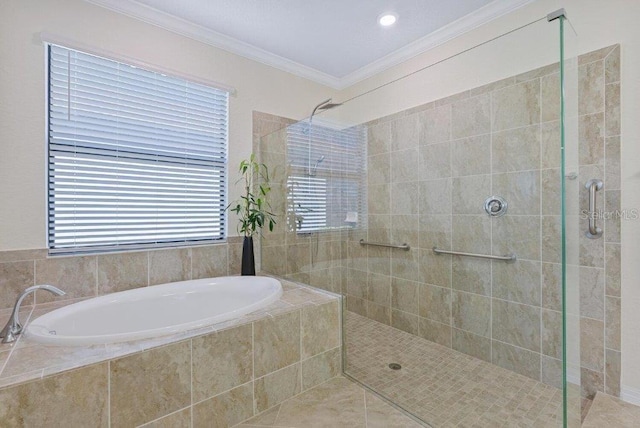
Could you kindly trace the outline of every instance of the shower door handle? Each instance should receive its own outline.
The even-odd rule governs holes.
[[[588,229],[585,233],[586,236],[591,239],[596,239],[601,237],[603,232],[601,228],[597,226],[596,221],[597,217],[596,196],[596,192],[603,188],[603,182],[598,179],[590,179],[585,185],[589,192],[588,224]]]

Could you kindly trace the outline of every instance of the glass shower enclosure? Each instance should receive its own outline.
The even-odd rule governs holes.
[[[432,61],[407,76],[389,76],[385,83],[359,93],[341,92],[344,102],[261,138],[257,152],[272,172],[272,207],[281,221],[261,239],[261,270],[343,295],[343,373],[427,426],[580,426],[581,407],[580,308],[581,229],[586,225],[580,213],[585,198],[579,166],[578,121],[578,64],[575,48],[577,37],[561,12],[498,35],[452,56],[436,49]]]

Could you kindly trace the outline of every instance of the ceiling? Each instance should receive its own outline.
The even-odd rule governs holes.
[[[318,1],[298,0],[87,0],[94,3],[247,57],[339,89],[343,88],[401,62],[528,3],[533,0],[324,0]],[[384,28],[377,24],[377,18],[384,12],[392,12],[398,16],[398,20],[392,27]]]

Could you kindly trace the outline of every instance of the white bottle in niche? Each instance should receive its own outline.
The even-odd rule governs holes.
[[[358,220],[358,213],[356,212],[350,211],[348,212],[347,213],[344,222],[352,226],[354,226],[357,224]]]

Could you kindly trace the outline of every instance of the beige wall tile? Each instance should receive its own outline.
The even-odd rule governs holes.
[[[367,160],[368,166],[367,172],[368,170],[367,178],[369,186],[390,183],[391,181],[391,155],[388,153],[383,153],[381,154],[368,156]]]
[[[451,106],[452,111],[451,116],[451,120],[452,138],[456,139],[475,135],[486,134],[490,132],[490,101],[488,93],[476,97],[470,98],[455,102]]]
[[[604,194],[605,204],[605,212],[608,213],[608,217],[604,221],[604,238],[605,242],[619,243],[621,240],[621,190],[605,190]]]
[[[452,325],[457,329],[461,329],[481,336],[490,337],[491,303],[490,298],[474,294],[457,291],[452,291]]]
[[[620,351],[621,349],[621,298],[607,296],[605,299],[605,346],[613,350]]]
[[[476,335],[472,333],[454,328],[452,332],[452,348],[463,353],[488,362],[491,362],[491,339],[481,336]]]
[[[559,389],[563,388],[562,387],[562,360],[552,358],[542,355],[541,358],[541,382]]]
[[[180,409],[190,404],[191,396],[191,345],[189,341],[184,341],[118,359],[110,362],[110,390],[111,426],[116,427],[137,425],[154,420]]]
[[[216,396],[212,398],[196,404],[193,407],[193,428],[206,427],[219,427],[224,428],[233,426],[253,416],[253,383],[248,383]]]
[[[430,180],[420,182],[420,215],[438,215],[451,214],[452,210],[452,205],[451,192],[452,182],[450,178],[444,178],[446,179]]]
[[[615,136],[613,137],[609,137],[605,139],[605,177],[604,182],[607,190],[617,190],[621,188],[620,167],[620,136]]]
[[[447,325],[451,325],[451,303],[452,297],[450,288],[445,288],[427,284],[420,284],[418,288],[418,298],[416,299],[419,303],[419,314],[421,317]]]
[[[604,64],[601,60],[582,65],[578,69],[578,111],[579,115],[590,114],[602,111],[604,103]]]
[[[297,311],[271,318],[262,319],[254,323],[254,371],[255,377],[260,377],[274,371],[290,365],[300,360],[301,351],[300,348],[300,311]]]
[[[385,183],[380,185],[372,185],[367,187],[368,206],[369,214],[390,214],[391,186]]]
[[[612,136],[620,135],[621,130],[620,107],[620,83],[614,83],[606,85],[605,100],[605,115],[606,125],[605,136],[609,137]]]
[[[581,267],[579,269],[580,297],[580,312],[581,316],[602,320],[604,319],[604,270],[599,268]]]
[[[144,428],[191,428],[191,407],[187,407],[187,408],[164,417],[155,421],[149,423],[142,426]]]
[[[391,253],[391,275],[395,277],[412,281],[423,282],[422,271],[420,268],[420,251],[414,248],[409,251],[396,251]],[[414,245],[412,241],[405,242],[410,245]]]
[[[508,203],[508,213],[515,215],[539,215],[540,211],[540,171],[523,171],[503,174],[494,174],[492,177],[492,194],[501,195]]]
[[[428,284],[441,286],[444,287],[451,287],[452,279],[451,273],[452,259],[450,255],[438,255],[434,253],[432,249],[422,249],[420,252],[420,268],[422,272],[423,281]]]
[[[338,347],[305,360],[301,362],[302,376],[302,391],[306,390],[322,383],[339,375],[341,367],[341,355],[340,348]]]
[[[194,279],[227,276],[228,272],[227,245],[213,245],[211,246],[195,247],[191,249],[192,255],[192,278]]]
[[[121,253],[100,255],[97,257],[98,277],[98,294],[103,295],[115,292],[123,291],[148,285],[148,254],[145,252],[136,252],[132,253]]]
[[[34,261],[18,261],[12,262],[0,263],[0,294],[0,309],[8,308],[12,308],[21,292],[28,287],[35,285],[34,280]],[[23,304],[28,305],[33,303],[33,297],[28,297]]]
[[[228,275],[239,275],[241,271],[241,265],[243,246],[242,242],[237,243],[229,242],[227,246],[228,271]],[[256,259],[256,268],[258,268],[258,259]]]
[[[540,222],[538,216],[530,216],[526,215],[516,216],[506,216],[493,219],[493,254],[503,254],[516,253],[518,258],[533,260],[539,260],[540,256]]]
[[[540,81],[536,79],[521,83],[496,91],[491,94],[491,104],[492,130],[497,131],[531,125],[540,122]]]
[[[3,426],[41,427],[45,426],[78,427],[88,426],[97,427],[108,427],[108,374],[107,363],[102,363],[67,372],[47,378],[41,381],[32,382],[0,390],[0,420]]]
[[[489,254],[491,250],[491,219],[486,215],[454,215],[452,219],[452,247],[455,251],[485,254]],[[501,220],[507,218],[503,217]]]
[[[389,122],[372,125],[367,127],[368,138],[367,139],[367,153],[370,155],[375,155],[390,152],[391,146],[391,126]]]
[[[605,268],[605,294],[611,296],[620,297],[620,286],[621,276],[620,253],[621,249],[619,244],[611,243],[607,243],[605,246],[605,255],[606,259]]]
[[[541,78],[541,114],[542,122],[556,121],[560,119],[560,82],[559,73],[552,73]]]
[[[543,216],[541,220],[542,233],[541,252],[542,261],[553,263],[561,263],[561,247],[562,243],[561,238],[561,216],[557,215]]]
[[[407,149],[417,147],[419,139],[418,134],[418,114],[409,114],[390,123],[391,129],[391,150],[394,151]]]
[[[420,284],[416,282],[405,280],[398,278],[393,278],[391,285],[391,304],[392,308],[417,315],[418,313],[418,291]]]
[[[459,256],[452,256],[452,288],[456,290],[463,291],[488,296],[491,294],[491,263],[486,260],[482,260],[474,258]]]
[[[620,46],[616,44],[616,46],[605,58],[605,83],[612,83],[620,81]]]
[[[192,339],[193,401],[197,402],[221,393],[248,382],[252,380],[253,367],[252,327],[250,324],[238,327]]]
[[[557,359],[562,359],[562,314],[561,312],[542,309],[541,328],[541,343],[542,341],[541,352],[545,355]]]
[[[419,178],[419,150],[417,146],[416,147],[392,152],[390,156],[391,164],[391,183],[400,183],[417,181]]]
[[[480,215],[484,213],[484,202],[487,197],[491,196],[491,175],[485,174],[479,175],[461,177],[452,178],[452,214],[458,214]]]
[[[592,400],[597,392],[604,392],[604,373],[591,370],[585,368],[581,368],[580,380],[581,390],[582,397],[587,398]]]
[[[301,368],[300,364],[295,364],[272,373],[264,377],[257,379],[254,383],[254,399],[257,412],[262,412],[301,392]]]
[[[389,276],[370,273],[368,275],[368,300],[369,300],[379,305],[391,306],[391,277]]]
[[[367,310],[366,308],[367,317],[371,319],[379,322],[386,325],[390,325],[391,321],[391,309],[389,305],[384,306],[374,303],[370,301],[367,301]]]
[[[346,300],[347,306],[347,310],[358,314],[365,317],[367,316],[367,301],[363,299],[352,296],[347,296]]]
[[[394,309],[391,309],[391,326],[392,326],[398,329],[414,335],[418,335],[418,326],[419,318],[417,315],[411,314]]]
[[[443,249],[450,249],[451,243],[451,217],[447,215],[429,215],[425,214],[420,216],[419,221],[419,240],[418,244],[420,248],[429,249],[436,247]]]
[[[420,174],[419,178],[422,180],[446,178],[451,176],[451,143],[447,141],[442,143],[437,143],[419,146],[420,164]]]
[[[562,287],[562,268],[561,264],[555,263],[542,263],[542,308],[558,311],[561,311]]]
[[[499,341],[517,346],[536,352],[540,352],[540,323],[541,317],[540,308],[509,302],[498,300],[493,300],[492,333],[492,337]]]
[[[620,385],[621,363],[621,353],[618,351],[606,349],[605,386],[605,393],[616,397],[620,396]]]
[[[419,182],[409,182],[405,183],[393,183],[391,186],[391,206],[394,209],[389,212],[392,214],[398,215],[402,214],[407,215],[414,214],[418,214],[419,202],[419,193],[420,191]]]
[[[491,169],[491,142],[490,135],[486,134],[455,140],[451,142],[451,174],[453,177],[483,174],[489,173]]]
[[[302,340],[302,360],[310,357],[337,347],[340,343],[339,306],[337,301],[333,301],[322,305],[304,307],[301,312]]]
[[[539,262],[523,260],[519,260],[514,263],[492,262],[492,279],[493,283],[492,288],[493,293],[492,296],[502,299],[535,306],[540,306],[541,300],[541,266]]]
[[[452,347],[451,336],[452,338],[452,329],[450,325],[443,324],[421,317],[419,320],[419,336],[425,339],[450,348]]]
[[[191,279],[191,254],[190,249],[171,249],[167,250],[149,251],[149,285],[154,285],[187,280]]]
[[[578,119],[579,145],[579,161],[580,165],[604,164],[604,158],[605,117],[603,113],[597,113],[581,116]]]
[[[36,284],[50,284],[62,289],[66,294],[63,299],[70,299],[84,297],[92,297],[97,295],[97,283],[96,276],[97,260],[95,256],[85,256],[81,257],[54,257],[36,261],[35,274],[35,280]],[[38,291],[36,297],[37,303],[42,303],[61,299],[46,291]]]
[[[523,375],[533,379],[540,379],[540,354],[493,340],[492,343],[492,363],[496,365]]]
[[[538,169],[540,166],[540,146],[541,130],[540,125],[536,125],[499,132],[492,134],[492,142],[491,146],[492,160],[492,173],[498,173]]]
[[[545,169],[541,171],[541,197],[542,215],[553,215],[557,216],[561,214],[561,171],[558,167],[551,169]]]
[[[604,373],[604,325],[603,321],[581,317],[580,322],[580,345],[581,367],[601,373]]]
[[[560,127],[559,120],[541,124],[541,168],[559,168],[561,165],[561,148],[560,144],[561,140]]]
[[[451,138],[451,105],[447,105],[426,110],[424,110],[418,114],[419,137],[419,144],[424,145],[447,141]]]

